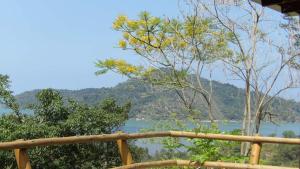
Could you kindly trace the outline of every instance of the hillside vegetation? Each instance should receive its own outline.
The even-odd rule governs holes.
[[[129,116],[132,118],[159,119],[169,117],[170,113],[175,112],[184,119],[185,112],[179,103],[180,101],[174,91],[168,90],[164,90],[160,87],[150,85],[134,79],[121,83],[114,87],[110,88],[90,88],[78,90],[57,90],[61,93],[65,100],[71,98],[83,103],[94,105],[109,97],[114,98],[120,103],[125,103],[130,101],[132,104],[132,108]],[[225,84],[215,81],[212,82],[214,97],[214,101],[217,106],[214,110],[218,112],[218,119],[237,120],[241,120],[243,109],[244,100],[243,95],[244,90],[236,87],[230,84]],[[275,98],[269,111],[277,115],[278,120],[293,122],[296,121],[300,121],[300,103],[291,100],[287,100],[280,98]],[[35,90],[31,91],[25,92],[16,96],[20,104],[24,107],[27,105],[36,103],[35,95],[37,94],[39,90]],[[203,116],[199,117],[206,121],[206,109],[200,100],[196,100],[194,107],[201,111]],[[208,87],[208,80],[202,79],[205,86]]]

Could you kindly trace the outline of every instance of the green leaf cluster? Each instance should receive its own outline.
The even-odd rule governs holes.
[[[3,105],[4,105],[9,108],[9,109],[13,111],[13,113],[19,117],[19,122],[20,120],[20,112],[19,105],[17,101],[13,95],[13,92],[9,89],[10,87],[9,82],[10,84],[9,77],[10,76],[0,74],[0,106]]]
[[[36,97],[39,103],[29,106],[34,113],[30,115],[25,115],[20,123],[14,114],[1,115],[0,120],[0,141],[12,141],[20,139],[29,139],[53,137],[58,137],[82,135],[107,134],[117,132],[127,119],[130,107],[129,103],[122,106],[118,105],[114,99],[107,99],[96,105],[90,106],[71,100],[65,103],[61,96],[57,91],[50,89],[46,89],[39,92]],[[38,147],[29,149],[29,154],[32,165],[34,169],[51,168],[58,168],[63,169],[76,168],[80,169],[101,168],[105,169],[114,166],[120,165],[121,162],[117,146],[115,142],[100,142],[98,143],[76,144],[57,146]],[[11,151],[0,151],[0,163],[2,168],[17,168],[14,156]],[[142,155],[148,155],[145,150],[132,146],[133,152],[138,152]]]

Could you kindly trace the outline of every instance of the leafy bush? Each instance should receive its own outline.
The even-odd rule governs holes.
[[[59,93],[51,89],[46,89],[37,94],[38,103],[29,107],[35,112],[31,115],[23,115],[21,123],[15,115],[11,114],[4,115],[0,117],[0,141],[11,141],[19,139],[30,139],[52,137],[72,136],[77,135],[108,134],[113,133],[121,127],[127,119],[127,114],[130,108],[130,104],[126,104],[122,106],[117,105],[115,100],[111,99],[107,99],[98,105],[90,106],[73,101],[63,102],[62,98]],[[98,168],[107,168],[121,164],[121,162],[116,142],[97,142],[99,143],[79,144],[75,144],[59,146],[54,146],[38,147],[29,149],[29,154],[31,162],[33,168],[37,169],[48,168],[46,169],[57,168],[64,169],[75,168],[85,169]],[[17,168],[14,155],[11,151],[0,151],[0,163],[2,168]],[[146,158],[147,152],[143,149],[137,147],[131,144],[131,149],[140,154]],[[138,157],[134,153],[134,157]],[[138,161],[141,159],[134,159]]]

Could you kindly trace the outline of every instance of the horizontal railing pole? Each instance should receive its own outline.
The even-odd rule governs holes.
[[[284,144],[296,144],[300,145],[300,139],[296,138],[285,138],[271,137],[251,136],[247,136],[231,135],[221,134],[201,133],[188,132],[176,131],[170,131],[172,137],[178,137],[197,138],[211,139],[224,140],[230,141],[249,142],[269,143]]]
[[[300,145],[300,139],[294,138],[282,138],[270,137],[252,136],[248,136],[228,135],[222,134],[200,133],[189,132],[175,131],[167,131],[163,132],[157,132],[135,133],[130,134],[124,133],[106,134],[98,135],[80,136],[60,137],[48,138],[44,138],[29,140],[20,141],[4,142],[0,143],[0,150],[9,149],[29,148],[37,146],[44,146],[57,145],[70,144],[83,143],[105,141],[115,141],[121,139],[123,140],[134,139],[152,138],[159,137],[178,137],[193,138],[212,139],[233,141],[246,142],[266,143],[289,144],[296,144]]]
[[[28,140],[20,141],[4,142],[0,143],[0,150],[7,149],[7,150],[11,149],[24,148],[29,148],[39,146],[61,145],[68,144],[87,143],[91,142],[110,141],[115,141],[120,139],[124,140],[133,139],[145,138],[162,137],[166,137],[170,136],[170,132],[150,132],[148,133],[136,133],[132,134],[122,133],[108,134],[96,135],[80,136],[58,137],[47,138],[43,138]]]
[[[199,163],[191,161],[185,160],[166,160],[164,161],[157,161],[149,162],[137,163],[129,165],[112,168],[113,169],[140,169],[158,167],[166,167],[177,166],[184,167],[184,166],[188,167],[192,167],[197,168],[201,166],[203,167],[224,168],[239,169],[298,169],[296,168],[285,167],[279,166],[257,165],[245,164],[236,163],[222,162],[211,162],[209,161],[205,162],[201,165]]]

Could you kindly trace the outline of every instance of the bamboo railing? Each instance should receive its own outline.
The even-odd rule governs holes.
[[[200,167],[219,168],[226,169],[224,168],[237,169],[295,169],[295,168],[276,166],[259,165],[247,164],[232,163],[224,162],[211,162],[207,161],[200,165],[199,163],[191,161],[185,160],[167,160],[163,161],[157,161],[149,162],[139,163],[112,168],[115,169],[140,169],[158,167],[169,167],[173,166],[184,167],[192,167],[196,168]]]
[[[17,163],[19,169],[31,169],[30,160],[26,150],[38,146],[42,146],[59,145],[81,143],[95,142],[106,141],[116,141],[119,148],[120,155],[122,160],[123,166],[114,168],[117,169],[144,168],[156,167],[173,166],[185,166],[198,167],[201,165],[199,164],[195,162],[180,160],[174,160],[158,161],[142,163],[134,163],[130,152],[126,140],[132,139],[136,139],[160,137],[176,137],[210,139],[245,142],[250,142],[252,143],[250,159],[250,164],[229,163],[223,162],[204,162],[202,165],[204,167],[223,168],[250,169],[280,169],[278,168],[287,169],[293,169],[288,167],[279,167],[262,165],[258,165],[259,161],[261,148],[263,143],[288,144],[293,144],[300,145],[300,139],[292,138],[260,137],[262,136],[248,136],[226,135],[222,134],[200,133],[177,131],[168,131],[164,132],[158,132],[136,133],[129,134],[125,133],[105,134],[100,135],[78,136],[64,137],[44,138],[29,140],[18,140],[11,142],[4,142],[0,143],[0,150],[14,150]]]

